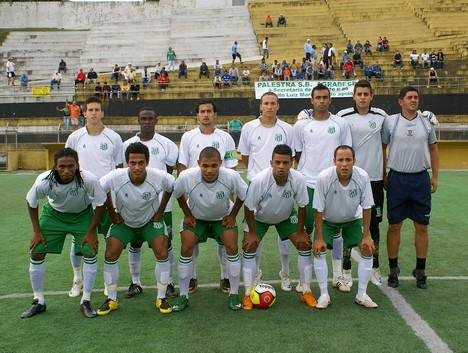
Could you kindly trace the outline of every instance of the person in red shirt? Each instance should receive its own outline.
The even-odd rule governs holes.
[[[80,83],[84,86],[86,78],[86,75],[82,68],[80,68],[79,72],[76,74],[75,79],[75,86]]]
[[[346,79],[350,79],[353,76],[355,76],[354,67],[354,65],[351,59],[349,57],[348,60],[344,63],[343,67],[344,73],[343,71],[343,75]]]
[[[170,81],[169,76],[166,74],[168,73],[161,73],[161,74],[158,80],[158,84],[161,91],[165,91],[167,88]]]

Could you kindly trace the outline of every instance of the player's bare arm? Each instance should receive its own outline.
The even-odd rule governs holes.
[[[439,166],[439,156],[438,145],[436,144],[429,144],[429,149],[431,165],[432,176],[431,177],[431,192],[433,193],[437,191],[438,184]]]
[[[241,200],[237,197],[233,207],[230,213],[224,217],[223,217],[222,221],[222,225],[226,227],[234,227],[236,224],[236,218],[239,211],[243,204],[243,201]]]
[[[316,229],[315,230],[315,240],[314,240],[312,249],[314,254],[317,255],[326,250],[326,245],[323,238],[323,212],[320,212],[316,211],[314,217],[314,221]]]

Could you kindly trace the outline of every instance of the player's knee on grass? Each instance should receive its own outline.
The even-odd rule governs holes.
[[[41,261],[45,259],[46,255],[46,253],[36,253],[38,254],[31,253],[30,257],[31,257],[32,260],[37,261]]]
[[[291,243],[292,242],[298,251],[307,251],[311,249],[311,242],[309,237],[304,235],[300,235],[296,233],[295,233],[290,236]]]

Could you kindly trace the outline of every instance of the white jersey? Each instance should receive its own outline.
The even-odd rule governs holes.
[[[69,147],[75,150],[78,154],[80,167],[93,173],[99,178],[114,170],[116,166],[123,163],[122,156],[122,139],[116,132],[106,127],[103,130],[99,135],[89,135],[85,126],[73,132],[68,138],[65,147]]]
[[[164,191],[171,193],[173,189],[174,181],[174,177],[166,172],[151,168],[146,168],[146,178],[142,184],[136,185],[131,182],[128,168],[123,168],[112,171],[100,179],[101,185],[105,192],[112,192],[114,206],[116,210],[122,217],[126,225],[133,228],[141,227],[147,224],[158,210],[160,206],[160,196]]]
[[[225,216],[229,214],[232,204],[229,197],[233,192],[243,202],[246,196],[247,186],[237,171],[221,167],[219,171],[218,179],[212,183],[203,182],[200,167],[195,167],[183,171],[179,176],[174,185],[174,196],[177,198],[181,197],[185,192],[188,196],[188,204],[193,216],[197,219],[209,221],[215,221],[220,220]]]
[[[203,134],[198,127],[183,134],[180,142],[179,151],[179,162],[189,168],[198,166],[197,162],[200,154],[201,150],[208,146],[216,148],[220,152],[222,161],[222,166],[228,168],[233,168],[237,166],[238,162],[236,158],[235,145],[233,138],[226,132],[217,128],[216,128],[212,134]]]
[[[293,129],[289,124],[277,118],[275,125],[271,127],[265,127],[258,118],[247,123],[242,127],[238,149],[241,154],[249,157],[247,172],[247,178],[250,182],[259,172],[269,167],[273,150],[277,144],[286,144],[293,149]]]
[[[281,186],[277,184],[273,176],[272,168],[268,168],[256,175],[249,186],[245,202],[245,206],[250,210],[255,212],[255,219],[261,222],[269,224],[277,224],[287,219],[290,215],[295,203],[300,207],[306,207],[309,201],[306,184],[302,174],[293,169],[290,169],[286,184]]]
[[[86,209],[89,205],[93,203],[98,206],[104,205],[106,198],[106,194],[100,185],[97,177],[90,172],[83,170],[80,171],[83,181],[83,185],[79,186],[76,179],[66,184],[62,184],[46,179],[50,172],[50,170],[40,174],[27,194],[26,199],[30,207],[34,208],[38,208],[38,201],[43,198],[47,197],[48,202],[52,208],[60,212],[67,213],[79,213]]]
[[[313,114],[313,110],[311,109],[302,109],[297,116],[297,120],[303,120],[312,118]]]
[[[314,188],[318,174],[323,170],[333,165],[333,157],[335,149],[341,145],[352,145],[352,141],[350,128],[346,120],[340,117],[330,114],[329,118],[325,120],[316,120],[312,117],[308,119],[297,121],[294,126],[294,146],[296,152],[302,152],[297,169],[305,176],[308,187]]]
[[[174,142],[156,132],[151,140],[143,141],[140,138],[138,134],[135,136],[127,140],[123,144],[123,160],[124,168],[128,166],[125,160],[125,151],[131,143],[140,142],[148,147],[150,156],[148,167],[164,171],[167,171],[166,166],[174,167],[176,165],[178,156],[178,150],[177,146]],[[165,212],[170,212],[172,209],[171,199],[166,206]],[[162,198],[162,193],[160,197]]]
[[[352,146],[355,151],[356,161],[356,165],[365,170],[369,175],[371,181],[379,181],[383,179],[383,164],[382,141],[382,128],[387,115],[383,110],[371,107],[367,114],[360,115],[355,108],[349,108],[339,111],[337,115],[345,118],[350,126],[352,138]]]
[[[370,181],[368,174],[362,169],[354,165],[352,175],[348,185],[344,186],[340,183],[335,166],[326,169],[319,174],[314,194],[313,203],[313,207],[319,212],[323,212],[323,219],[333,223],[341,223],[348,222],[362,218],[362,209],[370,209],[374,203]]]

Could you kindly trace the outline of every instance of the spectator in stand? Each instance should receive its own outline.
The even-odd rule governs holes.
[[[439,83],[439,78],[437,72],[434,67],[431,67],[428,73],[428,75],[427,88],[431,88],[430,87],[433,83],[437,85],[438,88],[441,88],[440,81]]]
[[[24,91],[28,86],[29,80],[29,78],[26,73],[23,73],[20,78],[20,85]]]
[[[355,51],[352,58],[353,62],[353,63],[355,67],[359,65],[361,68],[362,69],[364,65],[363,64],[362,55],[361,57],[361,52]]]
[[[441,69],[445,68],[444,67],[444,62],[445,58],[442,49],[439,49],[437,53],[437,63],[436,68]]]
[[[102,94],[103,100],[111,99],[110,98],[111,91],[112,89],[110,85],[109,85],[107,81],[105,81],[102,87]]]
[[[169,76],[169,74],[165,67],[162,67],[160,73],[160,75],[158,76],[164,75]]]
[[[66,100],[63,108],[56,107],[56,110],[62,112],[63,114],[63,123],[64,129],[68,130],[69,129],[70,121],[70,113],[68,101]]]
[[[124,79],[129,84],[131,84],[135,82],[135,74],[136,76],[135,70],[131,63],[128,63],[128,64],[125,68],[123,73]]]
[[[265,28],[270,27],[272,28],[273,27],[273,23],[271,15],[267,15],[265,19]]]
[[[216,88],[222,89],[223,87],[223,82],[221,78],[221,73],[217,74],[218,73],[214,74],[213,82],[213,86]]]
[[[239,58],[240,63],[242,64],[242,60],[241,55],[238,51],[238,44],[235,40],[231,48],[232,63],[233,65],[237,57],[238,58]]]
[[[371,45],[369,40],[366,40],[365,44],[364,45],[364,52],[366,56],[368,55],[372,55],[372,53],[371,49],[372,45]]]
[[[305,43],[304,44],[304,51],[306,60],[310,61],[311,59],[312,49],[313,51],[310,39],[307,39]]]
[[[264,71],[268,73],[268,64],[266,62],[265,58],[262,58],[259,67],[260,72]]]
[[[97,73],[95,72],[93,68],[91,68],[87,75],[87,84],[96,83],[96,81],[98,77]]]
[[[120,91],[122,100],[130,99],[129,98],[130,86],[128,82],[129,81],[124,80],[121,86],[121,90]]]
[[[328,66],[330,67],[326,68],[325,75],[325,79],[329,79],[330,80],[334,79],[334,71],[332,66]]]
[[[309,80],[313,80],[314,79],[315,67],[312,63],[308,62],[307,61],[308,65],[306,66],[305,79]]]
[[[165,71],[161,71],[160,78],[159,76],[158,83],[159,88],[161,91],[165,91],[168,88],[170,81],[168,73],[164,70]]]
[[[112,78],[115,82],[117,85],[118,80],[119,80],[121,68],[120,67],[118,64],[115,64],[112,70]]]
[[[315,45],[312,45],[312,50],[310,62],[313,64],[316,64],[318,56],[317,49]]]
[[[151,73],[149,71],[147,66],[145,66],[143,71],[142,78],[142,84],[145,88],[149,86],[151,81]]]
[[[384,36],[382,42],[383,51],[388,51],[389,49],[389,41],[386,36]]]
[[[356,76],[354,69],[354,65],[352,60],[349,57],[348,60],[344,63],[343,68],[343,76],[346,78],[344,79],[349,79]]]
[[[332,43],[329,43],[328,60],[329,64],[328,66],[332,68],[333,70],[333,68],[336,63],[336,51]]]
[[[419,65],[419,55],[415,49],[413,49],[410,55],[410,63],[413,69],[416,69]]]
[[[103,96],[102,89],[102,85],[101,87],[100,82],[97,82],[94,89],[95,93],[95,96],[101,99],[102,99],[102,94]]]
[[[383,51],[383,40],[381,36],[380,36],[377,42],[376,50],[379,51]]]
[[[250,71],[247,66],[244,66],[242,73],[242,83],[246,85],[248,85],[250,82]]]
[[[222,65],[219,63],[219,59],[216,59],[215,64],[213,66],[213,70],[215,77],[216,75],[221,76],[222,69]]]
[[[282,80],[283,76],[283,71],[280,64],[278,63],[277,63],[273,70],[273,80]]]
[[[57,71],[52,75],[50,83],[50,89],[52,90],[54,85],[57,85],[57,89],[60,89],[61,80],[62,78],[61,74]]]
[[[290,67],[291,73],[291,77],[294,81],[296,79],[297,75],[300,70],[300,68],[297,62],[296,63],[296,59],[293,59],[291,64]]]
[[[430,55],[430,66],[435,68],[438,67],[437,62],[437,55],[435,51],[436,50],[433,50]]]
[[[110,99],[114,99],[115,96],[118,99],[122,98],[121,97],[121,86],[117,84],[115,84],[111,86]]]
[[[421,62],[422,68],[429,68],[430,66],[430,56],[427,52],[427,50],[424,50],[420,57],[421,57]]]
[[[81,112],[81,108],[80,105],[77,104],[76,101],[74,101],[70,104],[68,104],[68,107],[70,114],[71,125],[75,127],[77,127],[79,124],[79,120]]]
[[[86,79],[86,75],[82,68],[81,69],[80,67],[79,72],[76,73],[75,78],[75,86],[79,84],[82,84],[84,88],[84,86]]]
[[[158,80],[160,76],[161,70],[162,72],[162,67],[160,62],[159,61],[155,68],[154,76],[155,80]]]
[[[58,72],[61,73],[61,72],[66,73],[67,69],[66,63],[62,58],[61,61],[59,63],[58,68]]]
[[[186,80],[188,76],[187,75],[188,71],[187,66],[184,60],[183,59],[179,65],[178,74],[178,78],[185,77]]]
[[[287,67],[284,67],[282,74],[284,82],[285,81],[290,81],[291,79],[292,74],[290,69],[289,66],[285,66]]]
[[[351,53],[349,54],[353,53],[354,46],[353,45],[351,41],[352,40],[348,40],[345,51],[348,53]]]
[[[400,52],[396,52],[393,59],[393,65],[392,65],[395,69],[398,65],[400,67],[400,71],[403,67],[403,60],[401,55]]]
[[[278,18],[277,23],[277,27],[282,26],[287,26],[287,22],[285,16],[281,15]]]
[[[221,75],[222,87],[220,88],[228,87],[232,87],[232,80],[231,76],[228,71],[227,69],[224,69],[222,74]]]
[[[14,82],[16,78],[15,71],[15,63],[14,63],[12,58],[9,58],[6,63],[6,76],[7,74],[8,84],[6,85],[14,85]]]
[[[234,65],[233,64],[229,70],[229,74],[231,78],[231,82],[234,84],[237,84],[239,80],[239,72],[236,66]]]
[[[362,42],[361,44],[359,40],[358,40],[355,45],[354,47],[354,51],[360,53],[358,54],[362,54],[363,48]]]
[[[201,66],[200,67],[199,74],[199,78],[200,80],[202,76],[209,78],[209,69],[206,63],[207,62],[202,62]]]
[[[173,47],[169,47],[167,52],[166,56],[168,63],[168,71],[170,72],[175,70],[176,53],[175,52],[172,48]]]
[[[343,70],[343,68],[344,64],[348,61],[350,57],[347,51],[348,50],[345,50],[342,55],[342,59],[340,65],[340,69]]]
[[[268,41],[268,37],[264,37],[266,38],[262,41],[261,47],[262,45],[262,54],[263,58],[269,58],[269,52]]]
[[[326,65],[324,60],[323,57],[320,60],[318,65],[317,76],[318,79],[324,79],[326,74],[327,65]]]
[[[267,71],[263,70],[260,75],[258,81],[269,81],[270,79],[269,75],[268,75]]]
[[[374,64],[374,65],[364,67],[364,75],[365,75],[367,80],[370,81],[371,81],[372,77],[375,77],[380,79],[383,80],[383,71],[379,65],[378,64]]]
[[[271,66],[271,71],[273,76],[275,71],[275,70],[278,65],[279,65],[278,60],[275,59]]]

